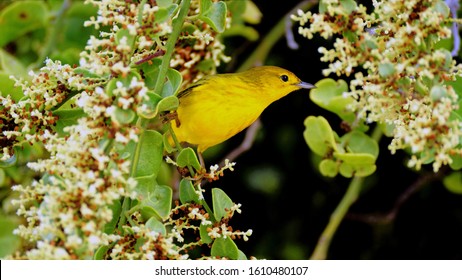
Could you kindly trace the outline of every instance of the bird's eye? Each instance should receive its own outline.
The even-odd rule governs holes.
[[[287,82],[289,79],[290,78],[286,75],[281,75],[280,77],[283,82]]]

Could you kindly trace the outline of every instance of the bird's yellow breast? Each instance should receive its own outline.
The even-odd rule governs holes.
[[[228,139],[249,126],[257,119],[266,107],[276,100],[299,88],[309,88],[313,85],[304,83],[291,72],[281,68],[272,66],[263,66],[250,69],[244,72],[231,74],[220,74],[206,77],[178,94],[179,106],[177,110],[179,125],[172,121],[172,129],[180,142],[187,142],[198,146],[198,151],[201,152]]]
[[[198,150],[201,152],[212,146],[219,144],[243,130],[255,121],[266,107],[268,102],[249,90],[238,86],[240,83],[236,81],[237,86],[224,83],[212,79],[201,85],[192,88],[190,92],[180,97],[180,104],[177,110],[178,118],[180,122],[180,126],[172,125],[178,140],[198,145]]]

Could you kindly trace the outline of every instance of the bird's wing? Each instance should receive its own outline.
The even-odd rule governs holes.
[[[177,97],[180,99],[192,93],[194,89],[195,88],[200,86],[204,84],[208,81],[208,77],[204,77],[206,78],[203,78],[189,86],[185,89],[181,91],[177,94]]]

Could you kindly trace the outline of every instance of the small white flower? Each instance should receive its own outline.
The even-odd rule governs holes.
[[[98,236],[94,235],[90,235],[88,239],[89,243],[92,245],[98,245],[101,243],[101,239]]]

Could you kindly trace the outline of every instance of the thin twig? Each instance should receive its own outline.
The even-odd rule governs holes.
[[[247,128],[244,139],[240,145],[232,151],[221,161],[220,165],[222,166],[225,164],[225,160],[227,159],[232,162],[233,161],[242,154],[247,151],[251,148],[253,144],[257,134],[262,125],[260,119],[258,119],[248,128]]]
[[[458,0],[445,0],[445,1],[451,12],[451,15],[454,20],[452,24],[451,29],[453,37],[453,51],[452,49],[451,54],[453,57],[457,56],[460,48],[460,41],[461,41],[459,33],[459,26],[457,20],[456,22],[457,17],[457,13],[460,7],[460,4]]]
[[[238,157],[242,154],[249,150],[252,146],[255,140],[257,134],[262,125],[260,119],[257,119],[246,131],[245,136],[243,140],[239,146],[226,155],[219,165],[221,166],[225,166],[225,161],[228,160],[232,162]],[[201,185],[203,186],[210,182],[207,180],[202,180]]]
[[[398,198],[395,202],[393,207],[389,212],[385,213],[368,214],[352,213],[347,214],[346,218],[371,224],[386,224],[390,223],[394,221],[401,208],[409,199],[412,195],[416,193],[424,187],[428,185],[432,182],[440,179],[446,172],[443,170],[441,170],[437,173],[429,173],[424,175],[420,177],[403,192]]]
[[[161,56],[165,54],[165,51],[163,50],[159,50],[154,53],[149,55],[148,55],[142,59],[136,62],[135,61],[135,65],[139,65],[145,62],[152,60],[154,58]]]
[[[285,22],[285,33],[288,47],[293,50],[297,50],[299,47],[298,43],[295,40],[294,35],[292,30],[293,22],[293,21],[289,15],[294,14],[298,11],[297,10],[305,8],[308,4],[314,4],[318,1],[307,0],[301,2],[290,11],[286,17]]]
[[[281,19],[278,22],[264,38],[261,42],[250,55],[243,64],[239,68],[237,72],[245,70],[257,65],[263,65],[270,51],[280,38],[285,34],[286,30],[287,18],[292,14],[292,10],[288,13]],[[303,9],[309,9],[314,6],[317,1],[304,1],[296,6],[296,8]]]

